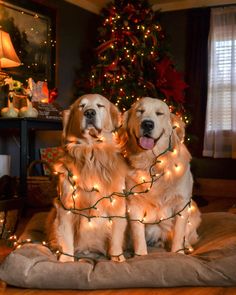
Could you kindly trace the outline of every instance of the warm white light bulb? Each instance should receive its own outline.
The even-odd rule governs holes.
[[[174,156],[178,155],[177,154],[177,149],[173,149],[172,154]]]
[[[89,218],[88,223],[89,227],[91,227],[92,229],[93,225],[93,224],[91,220]]]
[[[172,173],[168,170],[165,171],[166,176],[168,176],[168,178],[171,174]]]
[[[181,168],[181,166],[176,164],[175,165],[175,170],[176,172],[180,172]]]
[[[188,208],[188,212],[192,212],[196,209],[194,205],[192,205]]]
[[[145,182],[146,181],[144,176],[142,176],[141,179],[142,182]]]
[[[73,199],[78,199],[79,195],[78,193],[73,195],[72,196]]]
[[[111,198],[111,200],[110,201],[112,206],[114,206],[114,205],[116,201],[115,199]]]
[[[98,184],[94,184],[93,188],[96,190],[99,190],[99,185]]]
[[[190,247],[187,248],[188,252],[191,253],[195,250],[190,246]]]

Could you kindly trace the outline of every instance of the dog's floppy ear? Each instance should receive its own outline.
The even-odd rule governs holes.
[[[62,113],[62,122],[63,126],[62,137],[62,144],[63,146],[66,142],[67,132],[67,127],[71,111],[70,109],[66,109],[68,110],[64,110]]]
[[[131,110],[127,110],[129,111],[124,112],[122,115],[121,127],[118,130],[118,134],[119,142],[122,144],[120,145],[125,145],[128,139],[128,132],[127,134],[128,128],[128,123],[130,115]]]
[[[171,122],[177,136],[180,142],[183,142],[185,138],[185,124],[181,119],[180,117],[172,113],[171,114]]]
[[[79,100],[77,100],[71,105],[69,109],[64,111],[63,114],[63,128],[62,139],[62,143],[66,145],[67,141],[76,141],[81,136],[80,131],[81,133],[80,126],[80,119],[77,113],[77,107],[79,103]]]
[[[122,126],[123,128],[127,129],[128,125],[129,118],[130,116],[131,110],[130,109],[128,110],[127,111],[123,113],[122,118]]]
[[[114,129],[118,129],[120,127],[121,123],[121,114],[118,109],[114,104],[110,103],[110,113],[112,121],[112,122]]]

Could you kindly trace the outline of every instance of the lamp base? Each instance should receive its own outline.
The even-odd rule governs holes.
[[[0,70],[0,86],[3,86],[5,84],[4,80],[10,76],[6,73]]]

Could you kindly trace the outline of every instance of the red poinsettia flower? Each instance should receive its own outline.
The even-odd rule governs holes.
[[[177,72],[173,65],[171,61],[168,57],[164,57],[157,65],[156,67],[157,73],[157,78],[156,85],[157,87],[165,96],[168,99],[173,98],[176,102],[180,103],[184,103],[184,91],[188,86],[183,80],[181,74]]]

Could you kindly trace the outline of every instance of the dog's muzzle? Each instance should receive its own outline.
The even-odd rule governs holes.
[[[143,131],[143,135],[146,136],[151,135],[151,132],[154,128],[154,122],[151,120],[143,120],[141,124],[141,128]]]
[[[155,126],[154,122],[151,120],[143,120],[141,123],[142,136],[137,139],[139,145],[142,149],[149,150],[153,149],[157,141],[161,138],[164,133],[164,128],[161,133],[157,138],[153,138],[152,136],[152,132]]]
[[[86,126],[87,126],[91,125],[95,127],[96,115],[96,110],[92,109],[87,109],[84,113],[84,115],[86,119]]]
[[[96,111],[93,109],[88,109],[84,112],[84,116],[88,119],[92,119],[95,118],[96,114]]]

